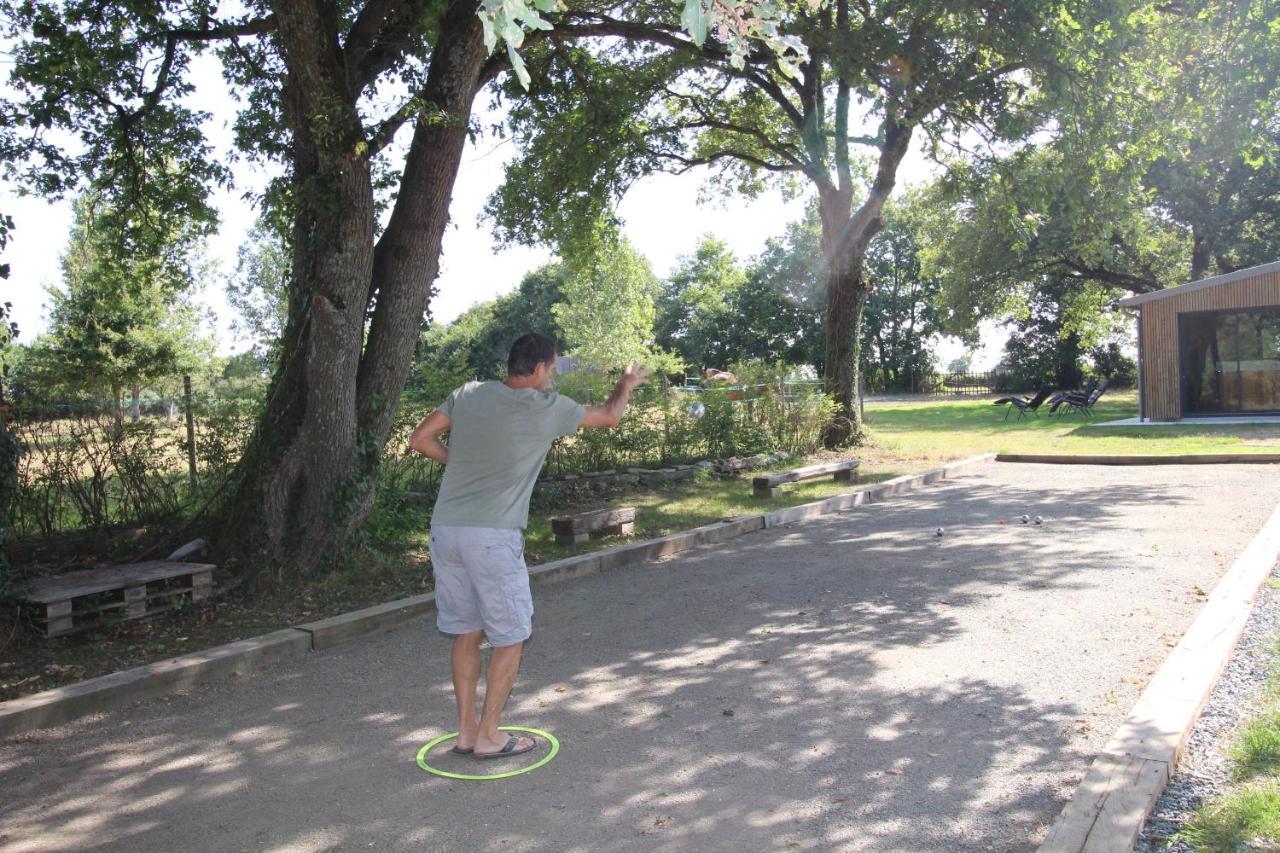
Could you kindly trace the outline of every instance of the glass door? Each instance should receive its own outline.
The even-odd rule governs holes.
[[[1229,335],[1223,335],[1216,315],[1208,314],[1188,314],[1182,316],[1180,325],[1183,362],[1183,378],[1185,398],[1184,412],[1188,414],[1217,414],[1226,410],[1227,398],[1221,359],[1222,350],[1231,343]]]
[[[1253,413],[1280,410],[1280,309],[1238,315],[1238,356],[1237,373],[1239,388],[1239,411]]]
[[[1183,314],[1179,323],[1183,377],[1184,411],[1187,415],[1280,412],[1280,307],[1248,311]]]

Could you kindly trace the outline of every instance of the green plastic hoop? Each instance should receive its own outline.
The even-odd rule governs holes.
[[[426,743],[417,754],[416,760],[419,767],[427,773],[446,778],[467,781],[487,781],[509,778],[530,772],[550,762],[559,752],[559,741],[554,735],[538,729],[520,726],[500,726],[498,730],[505,731],[521,732],[545,738],[551,744],[547,754],[537,761],[525,767],[503,773],[488,775],[460,774],[433,767],[426,763],[426,756],[433,748],[457,737],[457,732],[445,734]]]

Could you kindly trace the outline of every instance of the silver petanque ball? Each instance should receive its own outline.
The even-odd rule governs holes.
[[[1044,519],[1040,516],[1038,515],[1034,517],[1034,522],[1037,526],[1038,525],[1042,524],[1043,520]]]
[[[935,531],[935,536],[940,537],[944,535],[944,528],[938,527]]]
[[[1024,524],[1030,523],[1031,519],[1029,516],[1025,514],[1021,516],[1021,522]]]
[[[704,403],[698,402],[688,406],[688,412],[691,417],[696,419],[700,418],[704,415],[706,410]]]

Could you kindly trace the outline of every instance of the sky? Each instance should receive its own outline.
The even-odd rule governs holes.
[[[703,169],[683,175],[654,175],[636,182],[624,197],[618,211],[627,237],[649,261],[660,278],[669,274],[682,256],[691,254],[703,234],[712,234],[725,241],[742,263],[761,253],[768,238],[782,235],[787,224],[802,217],[805,199],[787,201],[774,191],[753,200],[727,196],[699,205],[699,190],[710,175]],[[516,154],[512,142],[489,136],[467,144],[454,190],[450,221],[444,240],[436,297],[431,306],[433,319],[448,323],[472,305],[516,289],[524,274],[552,258],[547,249],[498,246],[480,211],[501,180],[504,166]],[[0,210],[13,216],[15,227],[2,259],[11,265],[10,280],[0,283],[0,301],[11,301],[21,340],[31,340],[47,327],[47,289],[61,281],[60,260],[71,226],[70,202],[20,196],[16,186],[0,180]],[[213,315],[212,329],[221,355],[248,349],[248,341],[236,337],[232,328],[234,313],[225,298],[225,277],[234,271],[237,252],[257,217],[245,194],[261,188],[269,177],[255,164],[231,162],[235,188],[218,190],[212,199],[222,222],[206,248],[214,264],[210,279],[202,283],[197,298]],[[211,113],[204,130],[221,157],[232,150],[231,129],[237,106],[223,83],[216,59],[201,57],[192,64],[196,90],[189,100]],[[899,189],[928,181],[934,169],[918,149],[911,151],[900,169]],[[985,346],[972,358],[975,370],[991,367],[999,357],[999,338],[988,333]],[[941,366],[964,352],[958,341],[946,340],[936,348]],[[475,100],[478,108],[489,100],[483,94]],[[484,126],[492,126],[494,116],[485,116]]]

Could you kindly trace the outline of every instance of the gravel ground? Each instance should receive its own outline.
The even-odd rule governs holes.
[[[413,762],[417,749],[453,722],[447,647],[426,624],[319,652],[271,669],[0,743],[0,853],[235,851],[425,850],[541,853],[771,851],[1032,851],[1233,559],[1280,502],[1280,477],[1258,465],[1122,467],[991,464],[934,486],[845,513],[757,532],[669,559],[536,590],[537,629],[506,719],[555,733],[563,745],[555,760],[536,772],[497,782],[458,782],[424,775]],[[477,761],[443,753],[431,760],[457,772],[480,772]],[[1022,513],[1044,516],[1044,525],[1019,524]]]
[[[1185,853],[1195,849],[1185,843],[1169,840],[1203,803],[1223,793],[1229,784],[1230,763],[1227,754],[1236,730],[1256,713],[1266,682],[1266,675],[1276,658],[1276,638],[1280,628],[1280,591],[1265,583],[1259,594],[1244,631],[1190,737],[1179,766],[1144,827],[1135,850],[1139,853],[1166,851]],[[1272,579],[1280,578],[1280,565],[1271,574]]]

